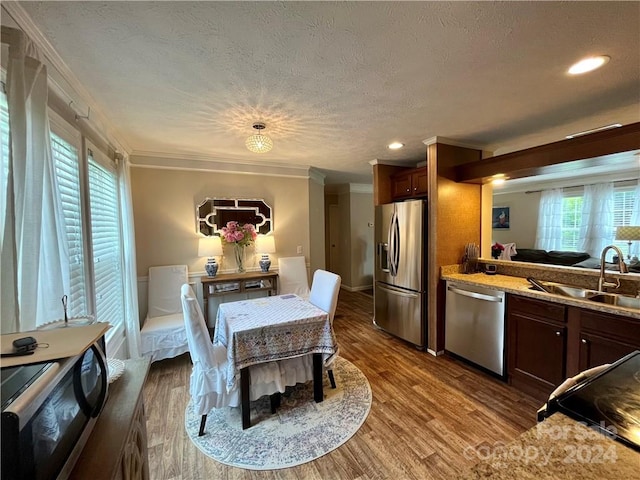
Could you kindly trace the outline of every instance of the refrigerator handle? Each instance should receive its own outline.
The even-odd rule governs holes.
[[[393,224],[394,226],[395,210],[391,217],[388,229],[387,236],[388,236],[387,241],[388,246],[387,249],[387,262],[389,273],[393,276],[395,276],[393,262],[394,237],[393,234],[394,231]]]
[[[402,290],[388,286],[384,286],[380,284],[377,284],[377,288],[378,288],[383,291],[385,291],[393,295],[409,298],[415,299],[419,297],[419,294]]]
[[[399,224],[397,212],[394,212],[390,223],[390,227],[389,236],[390,236],[389,249],[390,261],[389,261],[391,273],[392,276],[397,276],[398,272],[399,252]]]

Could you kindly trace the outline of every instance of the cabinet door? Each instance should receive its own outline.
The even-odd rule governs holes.
[[[426,194],[428,189],[427,184],[427,172],[425,168],[415,172],[412,176],[412,186],[414,195],[419,195]]]
[[[518,387],[539,398],[545,398],[558,385],[565,379],[566,327],[518,313],[512,312],[509,317],[509,374],[511,383]]]
[[[411,187],[411,174],[402,174],[394,177],[392,181],[392,194],[394,198],[398,198],[407,197],[411,196],[412,192]]]
[[[580,371],[606,363],[611,363],[631,352],[640,349],[640,320],[591,310],[579,309],[579,316],[580,328],[578,354],[578,367]]]
[[[581,333],[580,338],[580,342],[579,363],[581,371],[597,366],[608,363],[612,363],[637,349],[635,345],[618,340],[616,340],[602,336],[588,333]]]

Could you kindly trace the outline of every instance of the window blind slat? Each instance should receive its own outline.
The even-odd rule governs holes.
[[[80,191],[80,171],[78,149],[52,131],[50,136],[56,179],[60,196],[65,230],[65,236],[69,258],[69,268],[70,292],[68,292],[68,311],[71,316],[87,315],[86,284],[84,264],[84,247],[82,227],[82,215]]]
[[[93,260],[94,268],[94,281],[96,296],[96,312],[98,320],[110,322],[113,326],[123,324],[124,314],[124,283],[122,278],[121,263],[122,259],[118,189],[117,175],[115,171],[109,170],[99,163],[90,154],[89,159],[89,178]]]

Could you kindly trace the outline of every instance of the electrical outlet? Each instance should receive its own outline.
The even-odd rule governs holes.
[[[302,246],[297,246],[297,254],[301,254],[303,253],[303,249]]]

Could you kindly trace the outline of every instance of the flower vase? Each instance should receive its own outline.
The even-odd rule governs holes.
[[[234,247],[235,261],[236,259],[237,269],[237,273],[241,273],[245,272],[244,263],[244,247],[238,244],[237,243]]]

